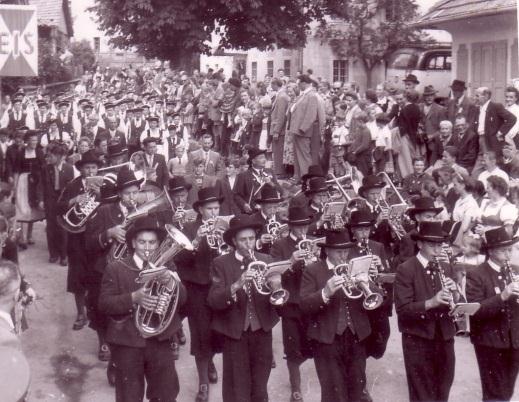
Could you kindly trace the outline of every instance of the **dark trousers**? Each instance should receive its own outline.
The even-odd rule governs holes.
[[[98,303],[103,273],[95,271],[89,271],[86,275],[85,283],[87,292],[86,301],[87,315],[89,319],[89,326],[104,338],[108,324],[108,316],[98,309]]]
[[[454,343],[453,339],[447,341],[438,339],[431,340],[408,334],[402,334],[402,341],[403,351],[410,401],[447,401],[454,377],[455,364]]]
[[[50,258],[56,258],[65,259],[67,256],[67,232],[58,224],[57,219],[57,209],[55,203],[54,206],[50,205],[45,207],[46,223],[46,231],[49,254]]]
[[[227,157],[229,156],[230,150],[230,139],[233,132],[233,126],[229,127],[227,119],[223,124],[221,133],[220,152],[222,156]]]
[[[314,361],[321,389],[321,402],[356,402],[361,400],[361,396],[366,384],[366,353],[364,343],[359,341],[357,337],[347,328],[342,335],[336,335],[332,344],[326,344],[317,342],[314,346]]]
[[[513,395],[515,384],[519,369],[519,349],[501,349],[478,345],[474,345],[479,369],[482,388],[483,401],[510,401]]]
[[[271,331],[267,332],[260,330],[254,332],[248,331],[243,332],[241,339],[238,340],[227,337],[224,338],[223,345],[223,374],[222,397],[223,402],[268,402],[267,384],[271,370],[272,358],[272,335]]]
[[[112,360],[116,367],[116,402],[142,402],[144,397],[145,379],[147,384],[146,395],[147,399],[154,402],[175,402],[179,392],[179,382],[172,353],[171,342],[167,341],[160,342],[153,339],[148,339],[144,348],[133,347],[111,344],[110,348],[112,356]]]

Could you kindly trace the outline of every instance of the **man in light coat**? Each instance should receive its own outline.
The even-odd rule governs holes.
[[[283,158],[285,135],[285,129],[290,98],[282,87],[282,82],[278,79],[273,79],[271,82],[271,87],[276,94],[273,100],[272,111],[270,117],[271,121],[270,126],[270,133],[272,137],[272,150],[273,156],[274,172],[277,176],[281,176],[285,175],[285,170],[283,164]]]

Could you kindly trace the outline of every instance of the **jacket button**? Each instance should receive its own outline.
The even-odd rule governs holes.
[[[425,316],[423,315],[420,316],[421,319],[425,319]]]
[[[231,301],[227,301],[227,305],[231,305]]]

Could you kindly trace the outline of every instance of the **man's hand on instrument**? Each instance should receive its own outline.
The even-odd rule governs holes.
[[[446,277],[444,283],[444,288],[451,292],[455,292],[458,291],[457,285],[456,284],[452,278]]]
[[[295,250],[292,254],[291,258],[290,259],[292,263],[294,263],[300,261],[304,261],[306,257],[307,253],[306,251],[302,250]]]
[[[432,307],[438,307],[444,305],[449,305],[449,304],[451,300],[451,294],[448,290],[443,289],[436,293],[436,294],[431,300],[430,298],[431,306]]]
[[[116,226],[111,228],[107,230],[107,233],[108,237],[113,239],[119,242],[120,243],[125,243],[126,241],[125,237],[126,231],[122,226],[123,225],[118,225]]]
[[[246,283],[254,278],[254,274],[252,271],[246,270],[247,271],[243,272],[239,279],[233,284],[233,285],[237,291],[237,289],[243,288]]]
[[[505,301],[507,300],[514,295],[519,297],[519,283],[515,282],[511,282],[513,283],[508,284],[502,292],[501,295],[502,300]]]
[[[373,255],[373,258],[371,264],[369,268],[368,275],[371,277],[375,277],[378,275],[379,271],[379,267],[383,266],[382,265],[382,263],[380,257],[376,255]]]
[[[262,234],[260,238],[260,242],[263,244],[269,244],[273,243],[274,239],[274,238],[271,234],[265,233],[267,234]]]
[[[250,205],[247,203],[245,204],[244,205],[244,209],[245,213],[250,214],[248,213],[252,213],[252,209]]]
[[[329,299],[330,298],[334,295],[336,291],[340,289],[342,284],[344,283],[344,279],[340,276],[335,276],[334,274],[327,282],[323,290],[324,296]]]
[[[150,310],[154,310],[157,304],[158,300],[158,296],[151,296],[146,293],[144,287],[143,287],[131,293],[132,302],[146,309]]]

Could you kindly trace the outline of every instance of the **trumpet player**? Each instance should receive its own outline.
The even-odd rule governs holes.
[[[121,261],[111,262],[106,268],[103,277],[99,299],[99,309],[110,316],[105,340],[109,342],[115,368],[115,401],[143,401],[145,393],[145,381],[147,385],[146,398],[153,401],[175,402],[179,391],[179,383],[174,360],[171,342],[181,325],[177,309],[169,326],[160,335],[144,338],[138,330],[133,318],[137,306],[150,310],[155,310],[159,298],[148,293],[141,284],[136,282],[140,271],[147,268],[149,258],[166,236],[166,232],[154,216],[138,218],[125,234],[125,239],[131,254]],[[179,307],[186,301],[186,291],[178,276],[174,276],[179,287]]]
[[[98,309],[98,302],[102,276],[106,268],[108,255],[114,242],[126,242],[125,236],[126,231],[123,225],[126,216],[135,208],[136,200],[142,180],[137,180],[134,174],[129,170],[122,169],[117,175],[116,186],[118,201],[104,204],[100,206],[96,213],[86,224],[85,243],[85,249],[89,253],[90,263],[87,298],[87,308],[91,328],[97,332],[99,343],[98,359],[102,361],[110,361],[110,350],[105,340],[108,321],[107,316]],[[115,374],[113,365],[109,363],[108,370],[109,381],[113,383]]]
[[[273,357],[272,348],[272,329],[279,319],[274,307],[270,302],[270,297],[256,291],[252,282],[258,272],[247,268],[255,261],[271,262],[270,256],[254,251],[258,232],[262,226],[247,215],[240,215],[231,219],[229,228],[223,234],[224,241],[233,248],[232,252],[214,259],[212,267],[212,282],[208,297],[208,302],[213,311],[212,329],[223,336],[223,374],[222,397],[223,402],[259,401],[268,401],[267,383],[270,374]],[[272,289],[281,283],[280,274],[267,279],[269,285]]]
[[[519,239],[509,235],[505,227],[485,231],[487,261],[476,268],[467,272],[466,294],[468,302],[480,302],[480,308],[470,319],[471,338],[474,348],[479,368],[483,401],[509,401],[513,396],[519,368],[519,283],[510,262],[512,247]]]
[[[187,202],[189,192],[192,187],[192,185],[186,181],[183,176],[178,176],[168,180],[168,192],[174,209],[159,213],[162,219],[167,223],[173,224],[178,230],[184,230],[184,225],[186,224],[187,220],[186,212],[192,208]]]
[[[198,190],[198,199],[193,205],[194,210],[199,214],[195,222],[185,223],[184,232],[191,241],[194,247],[193,251],[184,250],[177,255],[175,259],[180,277],[185,285],[188,296],[184,311],[187,316],[190,332],[191,354],[195,359],[199,380],[199,390],[196,398],[196,402],[207,402],[209,397],[209,384],[217,382],[218,377],[213,358],[218,346],[217,339],[213,334],[211,328],[212,312],[207,303],[207,298],[211,284],[210,267],[212,262],[219,254],[219,244],[222,239],[222,229],[215,226],[215,220],[219,214],[220,205],[223,200],[215,188],[209,187]]]
[[[402,346],[410,401],[447,401],[454,377],[455,361],[454,349],[455,323],[449,312],[459,298],[458,288],[453,279],[454,273],[451,266],[438,260],[442,253],[442,244],[448,240],[448,235],[443,231],[441,222],[422,222],[412,237],[416,242],[419,250],[415,257],[398,266],[394,286],[395,303],[399,329],[402,334]]]
[[[334,187],[326,183],[326,178],[318,176],[308,180],[308,185],[305,194],[310,200],[308,207],[309,212],[313,215],[313,222],[308,231],[312,235],[316,237],[322,236],[329,225],[328,217],[323,215],[326,203],[328,202],[330,198],[329,193]]]
[[[67,252],[68,260],[61,261],[61,265],[68,265],[67,282],[67,291],[74,294],[77,313],[76,320],[73,325],[73,330],[80,330],[88,323],[85,300],[86,294],[87,275],[89,266],[89,257],[84,247],[85,241],[85,233],[84,231],[77,233],[67,232]],[[101,163],[99,159],[93,151],[88,151],[83,155],[82,159],[76,162],[75,166],[80,172],[80,176],[67,183],[57,202],[57,211],[58,215],[63,215],[72,207],[81,203],[93,196],[98,197],[100,188],[89,188],[86,181],[88,177],[96,176]]]
[[[343,276],[335,275],[334,268],[338,265],[346,262],[354,245],[345,229],[344,231],[327,231],[325,241],[317,244],[324,252],[323,258],[305,268],[303,274],[300,295],[300,308],[308,322],[307,336],[313,341],[314,361],[321,389],[321,402],[363,401],[366,382],[366,357],[365,340],[369,337],[372,331],[369,314],[363,306],[363,299],[349,299],[343,289],[345,280]]]
[[[306,334],[306,326],[304,318],[299,306],[299,293],[305,260],[310,260],[309,252],[299,247],[300,242],[306,240],[309,226],[312,222],[312,218],[305,207],[293,207],[288,209],[288,217],[286,221],[289,227],[289,233],[287,237],[277,239],[273,244],[270,253],[274,261],[290,260],[292,264],[291,268],[282,275],[282,287],[289,292],[289,298],[286,304],[280,307],[278,311],[281,317],[284,353],[286,357],[291,389],[291,401],[302,401],[300,365],[307,359],[312,357],[311,352],[311,346]]]
[[[262,227],[258,241],[256,246],[258,251],[265,254],[269,254],[272,244],[276,238],[280,236],[279,230],[281,226],[280,217],[278,211],[283,200],[276,188],[269,184],[265,184],[260,191],[260,197],[256,199],[256,204],[259,205],[259,210],[252,215],[252,218],[262,225]]]
[[[383,245],[369,238],[372,230],[375,224],[375,219],[372,213],[365,209],[352,211],[348,226],[353,239],[355,240],[355,244],[350,253],[350,258],[353,258],[365,255],[373,255],[372,269],[376,276],[379,273],[390,273],[390,268]],[[390,329],[389,318],[392,314],[393,294],[393,285],[388,283],[384,283],[380,285],[385,291],[386,296],[384,305],[372,312],[372,324],[373,330],[371,335],[366,342],[367,355],[379,359],[384,355],[390,334]]]

